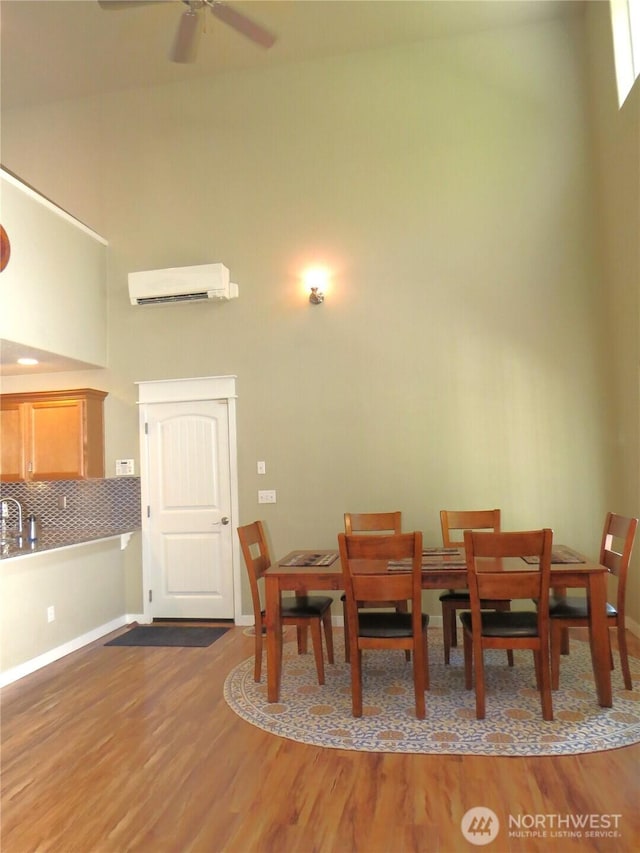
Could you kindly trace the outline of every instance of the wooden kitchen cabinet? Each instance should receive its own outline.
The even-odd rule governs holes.
[[[103,404],[106,392],[90,389],[70,390],[0,395],[0,480],[5,481],[36,481],[104,477],[104,427]]]

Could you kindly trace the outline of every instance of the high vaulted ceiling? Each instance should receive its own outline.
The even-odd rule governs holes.
[[[202,15],[207,30],[201,36],[197,60],[194,64],[174,64],[166,58],[179,20],[186,7],[183,0],[162,0],[119,10],[103,10],[96,0],[3,0],[0,4],[1,74],[1,105],[3,110],[136,87],[167,83],[240,69],[262,67],[442,37],[496,27],[520,25],[578,12],[583,3],[572,0],[390,0],[231,0],[228,5],[256,20],[278,37],[272,49],[263,50],[207,12]]]
[[[216,75],[239,69],[260,68],[475,32],[497,27],[519,26],[582,12],[582,0],[230,0],[228,5],[252,18],[277,36],[277,42],[269,51],[261,48],[206,12],[203,16],[206,28],[201,37],[195,64],[176,64],[166,57],[185,6],[182,0],[163,0],[120,10],[103,10],[96,0],[0,0],[0,105],[2,112],[92,95]],[[89,367],[49,353],[29,351],[19,344],[4,340],[0,349],[0,376],[62,371]],[[34,355],[41,361],[37,368],[16,365],[18,355]]]

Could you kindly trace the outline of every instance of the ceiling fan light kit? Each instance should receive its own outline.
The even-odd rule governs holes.
[[[180,2],[189,8],[181,16],[169,56],[172,61],[179,63],[191,63],[195,61],[201,29],[200,22],[200,13],[205,7],[209,9],[214,17],[231,27],[256,44],[266,49],[270,48],[276,41],[276,37],[250,18],[220,0],[98,0],[99,6],[105,10],[120,10],[128,8],[170,2]]]

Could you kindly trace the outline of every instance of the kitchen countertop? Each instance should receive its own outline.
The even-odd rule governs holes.
[[[82,529],[67,530],[58,528],[50,528],[40,532],[36,541],[30,543],[24,535],[20,540],[14,537],[0,544],[0,560],[27,556],[52,550],[63,548],[132,533],[130,528],[124,529],[117,527],[101,527],[93,526]]]

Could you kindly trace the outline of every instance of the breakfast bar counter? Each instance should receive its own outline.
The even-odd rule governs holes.
[[[92,526],[80,529],[50,528],[39,533],[38,538],[32,542],[28,541],[26,536],[14,537],[0,544],[0,560],[16,559],[57,549],[62,549],[119,536],[129,537],[132,532],[131,526],[125,529],[115,526]]]

